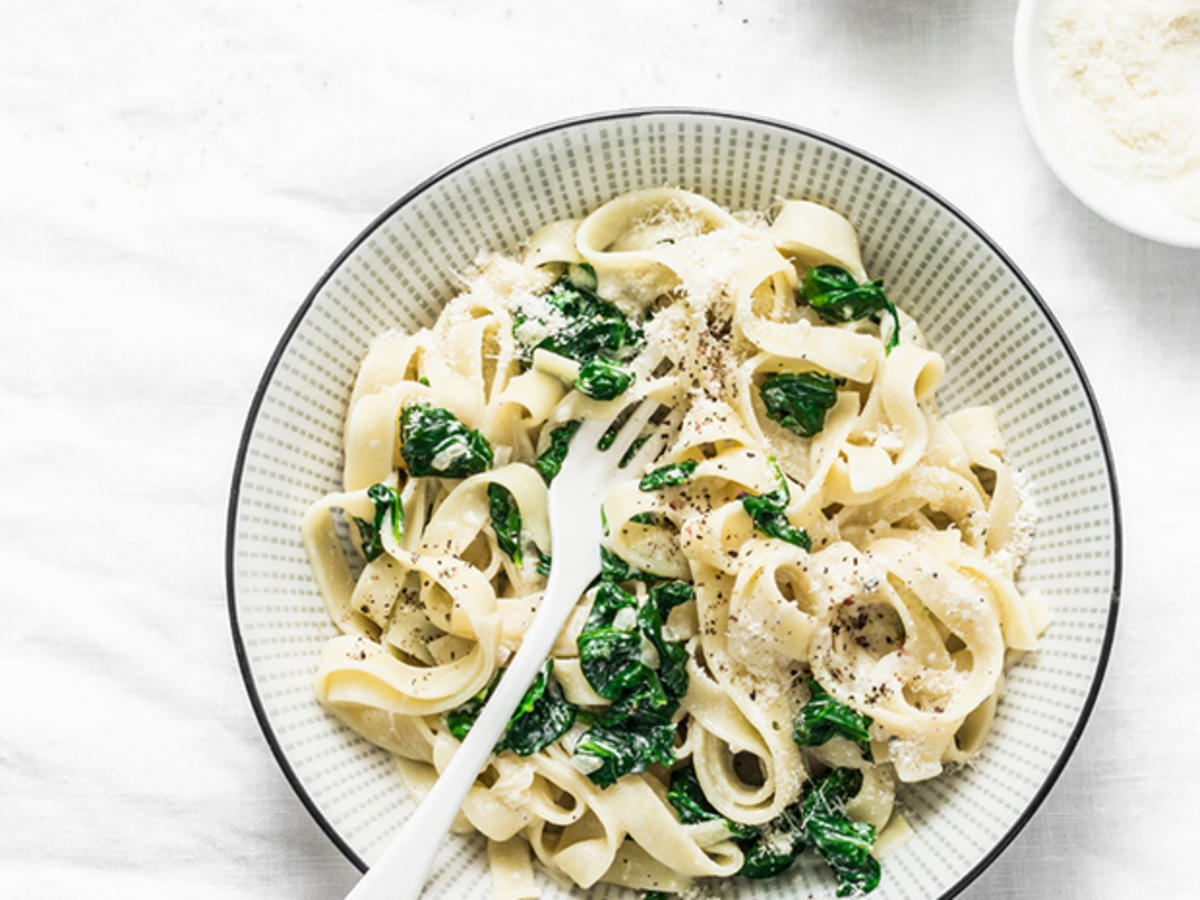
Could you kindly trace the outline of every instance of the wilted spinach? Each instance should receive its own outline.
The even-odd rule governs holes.
[[[542,300],[557,311],[551,322],[539,321],[552,326],[552,331],[533,344],[521,344],[525,356],[530,357],[534,349],[543,349],[575,360],[582,363],[603,353],[618,358],[629,358],[641,340],[641,333],[616,306],[598,297],[592,288],[585,287],[585,278],[562,279],[541,296]],[[514,333],[519,343],[524,332],[522,328],[531,316],[519,309],[514,317]]]
[[[625,451],[618,464],[619,468],[625,468],[648,439],[650,435],[639,435],[630,445]]]
[[[837,389],[844,381],[823,373],[804,372],[800,373],[779,373],[768,376],[760,386],[760,394],[768,416],[784,427],[804,437],[815,437],[823,428],[827,411],[837,402]]]
[[[607,627],[581,633],[578,639],[578,645],[582,671],[596,693],[610,700],[615,700],[650,677],[658,678],[640,661],[641,647],[641,635],[634,631],[627,631]],[[660,690],[660,696],[666,697]]]
[[[550,431],[550,442],[546,450],[539,455],[535,462],[535,466],[548,484],[560,471],[568,451],[571,440],[582,424],[581,420],[570,420]]]
[[[596,446],[599,451],[607,451],[613,444],[620,431],[621,420],[618,416],[606,429],[598,441]]]
[[[602,578],[596,590],[594,601],[583,629],[584,633],[606,628],[612,625],[618,612],[624,608],[637,609],[637,600],[635,596],[621,588],[615,581]]]
[[[478,693],[456,708],[447,712],[446,717],[447,726],[451,734],[460,741],[464,740],[495,688],[504,670],[497,671],[489,684],[482,689]]]
[[[639,491],[648,492],[671,486],[683,484],[689,479],[696,469],[698,464],[695,460],[686,460],[681,462],[665,465],[654,470],[642,477],[639,482]]]
[[[847,896],[853,893],[869,893],[878,886],[881,874],[880,863],[870,855],[875,839],[875,828],[870,824],[851,820],[845,815],[844,806],[846,801],[857,794],[861,788],[862,774],[854,769],[835,769],[809,786],[803,801],[803,818],[808,839],[833,870],[838,882],[837,896]]]
[[[694,590],[689,583],[678,581],[661,582],[650,589],[648,600],[638,612],[638,625],[642,634],[654,647],[658,657],[657,675],[668,697],[681,697],[686,693],[688,681],[686,666],[688,655],[682,642],[668,641],[663,637],[662,630],[669,615],[670,609],[693,598]]]
[[[745,841],[757,837],[760,831],[758,827],[733,822],[714,810],[703,793],[693,768],[690,764],[671,773],[667,795],[667,799],[675,809],[682,824],[692,824],[717,819],[721,820],[734,838]]]
[[[784,476],[772,459],[780,485],[778,489],[762,495],[745,494],[742,498],[743,508],[750,517],[756,529],[768,535],[788,542],[807,550],[811,550],[812,544],[811,538],[804,529],[793,526],[787,518],[785,510],[790,498],[790,493]]]
[[[558,684],[551,676],[554,661],[548,658],[510,719],[504,735],[493,749],[498,752],[508,749],[521,756],[528,756],[550,745],[567,731],[575,721],[576,708],[565,699]],[[447,725],[452,735],[460,741],[464,740],[495,688],[504,670],[500,669],[488,686],[462,705],[447,713]]]
[[[861,790],[862,774],[855,769],[835,769],[819,779],[806,783],[802,799],[784,809],[780,815],[759,829],[758,834],[737,842],[744,852],[744,862],[739,874],[747,878],[762,879],[778,876],[789,869],[807,845],[811,845],[832,868],[838,883],[837,896],[846,896],[854,892],[868,893],[879,885],[880,865],[870,854],[875,838],[874,826],[849,819],[844,812],[845,802]]]
[[[663,623],[671,608],[693,597],[691,584],[665,580],[653,586],[640,606],[635,595],[622,589],[616,581],[604,575],[597,588],[592,608],[578,641],[581,669],[595,692],[613,702],[596,719],[574,751],[590,763],[589,778],[604,788],[626,774],[643,771],[652,762],[668,764],[674,760],[674,716],[687,686],[687,652],[682,643],[667,641],[662,634]],[[618,574],[625,575],[633,571],[613,554],[609,556],[626,569]]]
[[[593,689],[601,696],[614,701],[640,690],[639,701],[650,700],[656,707],[667,703],[667,696],[656,672],[642,660],[643,634],[636,597],[613,582],[602,581],[597,589],[592,608],[577,642],[579,648],[581,669]],[[625,609],[631,611],[619,619],[618,614]]]
[[[608,787],[624,775],[644,771],[647,766],[656,762],[667,765],[674,761],[674,744],[675,728],[669,721],[663,723],[639,722],[623,722],[616,727],[599,722],[591,727],[576,747],[575,754],[598,762],[599,766],[588,773],[588,777],[599,786]]]
[[[801,746],[821,745],[837,735],[856,742],[869,758],[870,752],[870,727],[873,721],[870,717],[857,712],[830,696],[814,678],[808,678],[811,699],[800,711],[794,722],[793,737],[796,743]]]
[[[448,410],[423,404],[415,404],[405,408],[401,417],[401,452],[410,475],[461,478],[490,469],[493,459],[492,448],[481,432],[469,428]]]
[[[675,580],[657,582],[649,591],[649,599],[658,611],[661,617],[665,621],[671,609],[694,598],[694,586],[687,582]]]
[[[577,389],[590,398],[603,401],[613,400],[628,389],[635,381],[635,373],[619,363],[613,362],[601,356],[596,356],[583,363],[574,384]]]
[[[738,874],[748,878],[763,879],[779,875],[791,866],[805,846],[805,830],[799,806],[795,804],[787,808],[775,819],[760,827],[734,823],[714,810],[703,793],[691,765],[672,773],[667,798],[675,809],[682,823],[688,824],[711,820],[721,820],[743,852],[744,862]]]
[[[778,876],[789,869],[806,846],[806,832],[799,804],[794,804],[782,810],[781,814],[761,827],[758,835],[744,842],[739,842],[744,854],[743,864],[738,874],[751,879],[765,879]]]
[[[493,482],[488,485],[489,514],[498,545],[513,561],[519,567],[522,563],[521,535],[522,531],[522,522],[519,508],[511,492],[503,485]]]
[[[803,278],[802,293],[808,303],[825,322],[838,323],[853,321],[868,317],[878,320],[879,315],[885,311],[891,316],[894,326],[886,348],[888,352],[898,344],[900,329],[898,313],[892,301],[883,293],[883,280],[876,280],[860,285],[844,268],[834,265],[822,265],[809,268]]]
[[[577,709],[566,700],[558,683],[551,676],[554,661],[548,658],[510,720],[506,734],[498,745],[498,749],[510,749],[519,756],[528,756],[548,746],[560,737],[574,724]]]
[[[371,562],[383,553],[382,532],[385,519],[390,517],[393,535],[396,541],[400,541],[403,537],[405,521],[400,495],[396,490],[383,484],[375,484],[367,489],[367,495],[375,504],[375,512],[372,522],[358,517],[352,517],[360,535],[363,554],[367,562]]]
[[[661,580],[659,577],[635,568],[606,547],[602,546],[600,550],[601,556],[601,580],[608,580],[614,582],[624,582],[634,580],[650,583]]]
[[[563,278],[568,284],[580,291],[595,292],[598,287],[598,278],[595,268],[587,262],[569,264]]]

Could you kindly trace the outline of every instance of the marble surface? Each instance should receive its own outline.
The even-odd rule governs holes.
[[[357,875],[304,811],[269,754],[239,680],[226,618],[223,559],[226,500],[238,437],[258,376],[297,304],[343,246],[386,205],[430,173],[479,146],[556,118],[634,105],[700,105],[779,117],[825,132],[884,157],[956,203],[1010,253],[1055,310],[1092,378],[1117,456],[1125,519],[1125,591],[1114,654],[1092,721],[1056,789],[1012,846],[963,896],[973,899],[1195,896],[1189,855],[1200,832],[1200,790],[1196,770],[1200,556],[1196,546],[1200,252],[1163,247],[1120,231],[1077,203],[1041,161],[1020,120],[1011,73],[1012,0],[887,0],[520,3],[133,3],[0,4],[0,470],[6,502],[0,510],[0,894],[25,897],[340,898]]]

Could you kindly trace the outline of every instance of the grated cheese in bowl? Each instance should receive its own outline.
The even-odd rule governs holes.
[[[1126,182],[1155,182],[1171,209],[1200,221],[1200,0],[1055,0],[1049,11],[1047,27],[1051,50],[1052,82],[1068,128],[1084,157],[1093,165]]]

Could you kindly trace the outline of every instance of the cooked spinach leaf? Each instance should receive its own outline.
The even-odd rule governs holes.
[[[649,589],[649,599],[654,604],[663,620],[665,621],[671,609],[694,598],[694,586],[687,582],[674,580],[660,582]]]
[[[657,514],[648,511],[636,514],[630,517],[629,521],[634,523],[646,525],[657,525],[659,520]]]
[[[378,530],[371,522],[355,515],[352,519],[359,533],[363,556],[368,563],[373,561],[383,553],[382,541]]]
[[[615,441],[620,429],[620,422],[619,418],[609,425],[601,436],[597,443],[597,450],[602,452],[608,450]]]
[[[647,671],[632,689],[624,693],[608,707],[598,720],[602,724],[613,727],[636,727],[654,725],[668,725],[678,708],[678,701],[667,695],[665,686],[653,671]]]
[[[548,658],[510,720],[506,733],[496,749],[509,749],[521,756],[528,756],[550,745],[565,733],[574,724],[577,709],[566,700],[558,683],[551,676],[554,661]]]
[[[873,721],[870,717],[857,712],[830,696],[814,678],[808,678],[811,699],[800,711],[794,722],[793,737],[796,743],[801,746],[821,745],[837,735],[856,742],[869,757],[870,753],[870,727]]]
[[[896,307],[883,291],[881,279],[859,285],[846,269],[833,265],[822,265],[809,268],[803,278],[802,292],[805,299],[824,321],[838,323],[853,321],[868,317],[876,318],[886,310],[893,320],[893,329],[886,348],[888,352],[899,343],[900,324]]]
[[[844,814],[844,805],[860,791],[862,786],[862,774],[858,770],[850,768],[839,768],[831,770],[818,779],[808,781],[804,787],[804,798],[803,803],[805,814]]]
[[[571,440],[582,424],[581,420],[569,420],[562,425],[554,428],[550,433],[550,444],[536,459],[535,466],[547,483],[551,482],[560,471],[568,451]]]
[[[518,567],[522,565],[522,551],[521,546],[522,522],[519,508],[511,492],[503,485],[493,482],[488,485],[489,513],[498,546],[506,553]]]
[[[536,568],[537,573],[548,578],[550,573],[550,568],[552,563],[551,554],[540,553],[538,562]]]
[[[784,809],[780,815],[758,829],[757,833],[736,841],[743,851],[744,862],[739,874],[747,878],[762,879],[778,876],[789,869],[806,846],[812,845],[833,870],[838,882],[838,897],[857,891],[868,893],[879,884],[880,864],[869,855],[874,841],[874,827],[851,820],[844,813],[844,803],[861,789],[862,775],[855,769],[835,769],[816,781],[806,782],[802,799]],[[696,807],[689,810],[689,815],[705,815],[710,808],[699,802]],[[679,802],[696,801],[695,794],[689,794]],[[672,794],[675,788],[674,776],[668,798],[675,804]]]
[[[670,609],[694,596],[691,584],[665,580],[653,586],[640,607],[636,596],[605,575],[597,586],[594,602],[577,642],[582,672],[595,692],[613,702],[595,718],[575,750],[592,781],[604,787],[626,774],[643,771],[652,762],[672,763],[675,726],[672,720],[687,689],[687,651],[681,642],[666,641],[662,633],[663,622]],[[621,575],[632,571],[612,553],[609,557],[625,568]]]
[[[693,768],[690,764],[671,773],[666,798],[675,809],[682,824],[692,824],[719,818],[735,838],[741,840],[749,840],[758,836],[760,829],[755,826],[741,824],[733,822],[713,809],[705,796]]]
[[[393,535],[394,539],[398,542],[403,538],[405,524],[404,512],[399,492],[391,487],[381,484],[375,484],[367,489],[367,495],[374,502],[376,509],[374,524],[377,530],[382,531],[384,518],[390,515]]]
[[[562,279],[539,298],[554,309],[549,321],[533,316],[545,327],[537,329],[523,327],[532,318],[521,309],[515,313],[513,331],[527,358],[539,347],[582,363],[602,353],[620,358],[629,358],[641,340],[641,333],[616,306],[600,298],[589,288],[583,287],[587,274],[581,267],[576,276]],[[532,331],[544,336],[532,343],[521,339]],[[545,334],[545,328],[550,327],[550,334]]]
[[[762,495],[743,495],[742,501],[743,508],[750,517],[756,529],[768,535],[788,542],[810,551],[812,546],[811,538],[805,530],[792,525],[788,519],[785,510],[790,498],[790,493],[784,476],[772,459],[780,485],[776,490]]]
[[[683,643],[667,641],[661,633],[671,606],[691,598],[691,585],[681,582],[669,582],[664,584],[682,585],[688,589],[687,594],[680,599],[680,592],[665,592],[655,595],[655,590],[665,585],[658,585],[652,590],[649,599],[638,612],[638,627],[645,639],[651,643],[658,657],[658,664],[654,667],[666,693],[671,697],[681,697],[687,690],[688,678],[686,667],[688,655]]]
[[[583,629],[583,633],[605,628],[612,627],[617,613],[624,608],[637,609],[637,597],[623,589],[614,581],[602,579],[596,591],[594,601]]]
[[[605,627],[581,633],[578,639],[581,670],[596,693],[610,700],[617,699],[651,677],[658,678],[641,660],[641,636],[638,632],[621,630],[613,627]]]
[[[692,824],[722,818],[709,804],[699,784],[693,768],[690,764],[671,773],[666,799],[675,809],[681,823]]]
[[[580,636],[581,667],[594,689],[603,696],[616,700],[642,681],[649,683],[652,697],[681,697],[687,689],[687,654],[682,642],[666,641],[662,635],[662,628],[672,608],[693,598],[695,589],[689,583],[674,580],[660,581],[650,588],[646,603],[639,610],[636,597],[620,587],[613,575],[624,581],[638,579],[648,581],[656,580],[654,576],[634,570],[609,551],[602,549],[602,558],[607,562],[607,574],[603,576],[597,588],[593,605]],[[653,646],[659,660],[654,668],[643,663],[644,649],[642,637]],[[601,637],[605,630],[615,628],[623,634],[636,629],[637,640],[632,636],[624,638]],[[588,672],[607,685],[616,678],[622,686],[605,689],[616,693],[604,693]],[[617,623],[617,614],[623,609],[630,609],[621,622]],[[583,643],[590,645],[588,655],[583,652]]]
[[[583,737],[575,749],[575,754],[591,761],[596,766],[587,776],[600,787],[608,787],[624,775],[641,772],[650,764],[656,762],[668,765],[674,761],[674,748],[675,726],[669,723],[657,724],[631,720],[614,727],[601,723],[594,725]]]
[[[686,460],[681,462],[667,465],[658,468],[645,475],[639,482],[639,491],[648,492],[685,483],[694,472],[698,464],[695,460]]]
[[[669,609],[693,597],[692,585],[672,580],[653,587],[645,603],[639,609],[635,597],[616,586],[602,583],[581,639],[590,634],[600,634],[606,626],[623,631],[632,626],[640,639],[636,644],[631,639],[622,649],[626,654],[624,671],[629,672],[628,686],[623,687],[601,719],[607,725],[633,718],[643,722],[665,723],[675,714],[678,699],[686,693],[688,682],[686,667],[688,653],[682,642],[667,641],[661,632]],[[621,613],[621,609],[636,610],[636,614]],[[585,655],[581,645],[581,668]],[[605,695],[594,683],[592,688]],[[594,625],[595,631],[586,630]]]
[[[756,836],[739,844],[743,850],[744,862],[738,874],[751,879],[765,879],[778,876],[789,869],[806,846],[806,831],[800,808],[796,803],[783,810],[779,816],[762,826]]]
[[[659,577],[635,568],[606,547],[601,546],[601,579],[616,582],[624,582],[634,580],[650,583],[661,580]]]
[[[619,469],[627,466],[637,452],[644,444],[648,439],[650,435],[640,435],[631,443],[622,456],[618,464]]]
[[[382,532],[385,519],[390,517],[393,535],[396,541],[400,541],[403,537],[405,521],[400,495],[396,490],[383,484],[375,484],[367,489],[367,495],[375,504],[375,512],[372,522],[358,517],[352,517],[360,535],[363,554],[367,562],[371,562],[383,553]]]
[[[469,428],[448,410],[423,404],[415,404],[405,408],[401,417],[401,452],[410,475],[461,478],[484,471],[492,466],[493,450],[481,432]]]
[[[827,411],[837,402],[837,389],[844,381],[823,373],[803,372],[799,373],[779,373],[768,376],[760,387],[760,394],[768,416],[784,427],[804,437],[814,437],[823,429]]]
[[[773,502],[770,495],[764,495],[760,497],[747,496],[742,499],[743,507],[750,516],[756,529],[770,536],[789,542],[806,550],[810,550],[812,545],[810,537],[805,530],[791,525],[784,512],[783,507]]]
[[[870,855],[875,836],[873,826],[846,818],[844,804],[861,789],[862,775],[855,769],[835,769],[820,779],[808,782],[801,800],[785,808],[781,814],[765,825],[757,827],[733,823],[714,810],[705,797],[691,765],[672,773],[666,797],[684,825],[721,819],[743,852],[744,862],[738,874],[751,879],[764,879],[778,876],[788,870],[810,843],[834,871],[838,884],[838,896],[845,896],[855,891],[870,892],[879,884],[880,866]]]
[[[574,384],[583,394],[593,399],[604,401],[612,400],[627,390],[635,380],[635,372],[622,365],[608,360],[599,355],[583,363]]]
[[[451,734],[460,741],[464,740],[497,685],[504,670],[497,671],[490,683],[463,704],[446,713],[447,726]]]
[[[833,870],[838,882],[837,896],[847,896],[853,893],[868,893],[878,886],[881,873],[880,865],[870,854],[875,838],[875,829],[871,824],[850,820],[845,814],[844,803],[861,789],[862,775],[855,769],[835,769],[810,786],[803,800],[803,815],[808,839]]]
[[[554,661],[548,658],[510,719],[505,732],[494,748],[495,753],[508,749],[521,756],[528,756],[550,745],[567,731],[575,721],[576,708],[565,699],[558,684],[551,676]],[[447,727],[453,736],[460,741],[464,740],[497,685],[504,670],[499,670],[488,686],[462,705],[446,714]]]

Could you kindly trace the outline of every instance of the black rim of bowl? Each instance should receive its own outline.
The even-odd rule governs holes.
[[[1113,508],[1114,559],[1113,582],[1105,633],[1093,678],[1077,722],[1048,775],[1016,822],[980,861],[939,897],[948,900],[961,892],[998,858],[1034,815],[1062,773],[1079,740],[1094,708],[1107,666],[1114,637],[1120,594],[1123,552],[1121,519],[1114,461],[1105,426],[1089,380],[1071,344],[1049,307],[1016,264],[975,222],[933,190],[888,163],[830,136],[779,120],[748,114],[701,108],[673,107],[646,107],[598,113],[561,120],[517,133],[469,154],[430,176],[385,209],[337,256],[302,303],[280,339],[257,386],[241,436],[233,474],[227,514],[225,565],[227,601],[236,655],[252,708],[274,757],[299,799],[328,837],[358,869],[365,872],[368,864],[354,851],[318,807],[295,772],[274,733],[258,692],[238,623],[234,563],[234,550],[240,487],[248,447],[265,394],[288,343],[322,288],[347,258],[392,215],[430,187],[468,165],[494,153],[536,137],[566,128],[609,121],[658,116],[704,117],[771,127],[828,144],[879,168],[916,189],[956,217],[1004,262],[1040,309],[1065,350],[1081,384],[1095,422],[1107,470]]]

